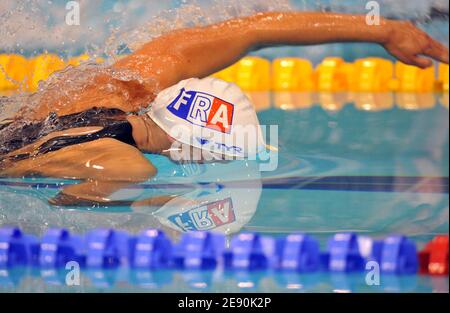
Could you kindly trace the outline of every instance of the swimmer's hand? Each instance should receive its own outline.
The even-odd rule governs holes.
[[[445,46],[434,39],[411,23],[402,21],[389,21],[389,30],[387,34],[387,38],[384,44],[385,49],[402,62],[409,65],[414,65],[423,68],[429,67],[433,64],[431,58],[444,63],[448,64],[449,60],[449,50]]]

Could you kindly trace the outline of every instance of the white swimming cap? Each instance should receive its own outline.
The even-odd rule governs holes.
[[[237,85],[214,78],[209,77],[204,79],[190,78],[160,92],[150,108],[148,114],[159,127],[179,142],[217,154],[227,155],[234,157],[254,157],[265,149],[265,145],[258,119],[252,104],[248,98]]]
[[[198,184],[197,188],[172,199],[152,214],[160,223],[179,232],[200,231],[211,231],[232,234],[237,232],[249,222],[256,212],[262,190],[261,176],[256,161],[238,160],[229,164],[199,165],[207,170],[202,174],[193,176],[201,182],[203,177],[207,183]],[[174,179],[175,183],[180,183],[184,179]],[[190,175],[187,179],[193,179]]]

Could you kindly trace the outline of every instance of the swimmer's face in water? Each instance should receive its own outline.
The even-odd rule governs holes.
[[[220,154],[213,154],[195,147],[184,144],[173,138],[158,126],[151,118],[146,115],[132,115],[127,117],[128,123],[129,121],[133,128],[133,137],[139,150],[146,152],[164,155],[175,162],[200,162],[202,163],[208,161],[220,162],[225,161],[225,157]]]

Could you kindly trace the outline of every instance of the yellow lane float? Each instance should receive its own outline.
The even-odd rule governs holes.
[[[81,64],[90,60],[90,56],[86,54],[84,54],[82,55],[70,58],[67,63],[69,65],[75,66],[79,66]]]
[[[422,69],[404,64],[400,62],[394,63],[386,59],[371,57],[357,60],[353,63],[349,63],[338,57],[326,57],[315,69],[309,60],[295,57],[278,58],[271,61],[260,57],[250,56],[244,58],[223,70],[212,75],[228,82],[234,82],[246,92],[260,92],[264,91],[285,92],[314,92],[337,93],[343,92],[360,93],[375,93],[398,92],[414,93],[449,92],[449,66],[444,64],[439,64],[437,69],[433,67]],[[15,91],[20,90],[37,91],[39,81],[45,80],[54,72],[62,69],[67,65],[77,66],[91,59],[98,63],[103,63],[103,59],[85,54],[71,58],[66,61],[54,54],[46,53],[30,59],[14,54],[0,54],[0,91]],[[357,106],[369,110],[369,103],[380,102],[370,100],[368,95],[358,96],[358,102]],[[292,99],[280,94],[276,97],[280,105],[286,107],[293,107],[289,103]],[[304,103],[299,106],[308,106],[310,96],[300,95],[294,98],[304,98]]]
[[[10,54],[12,55],[0,55],[0,91],[11,91],[20,89],[21,90],[25,89],[26,83],[30,76],[30,72],[29,63],[27,59],[20,55]]]
[[[353,71],[351,64],[346,63],[343,59],[335,57],[326,58],[317,66],[315,75],[316,77],[316,81],[317,91],[322,92],[339,92],[348,91],[351,79],[351,74]]]
[[[417,67],[409,65],[399,62],[397,62],[395,68],[395,73],[396,79],[398,83],[398,88],[394,91],[403,92],[433,92],[435,87],[435,67],[430,67],[425,69],[421,69]]]
[[[236,63],[232,65],[212,75],[212,76],[225,81],[227,82],[234,83],[236,80],[236,76],[237,68]]]
[[[353,92],[386,92],[390,91],[394,72],[394,64],[388,60],[380,58],[366,58],[355,61],[354,66],[354,70],[350,88]]]
[[[66,65],[63,59],[58,56],[54,54],[43,54],[36,57],[31,60],[31,66],[33,69],[33,73],[29,82],[29,91],[36,91],[38,87],[39,81],[45,81],[51,74],[55,72],[63,69]]]
[[[312,63],[309,60],[297,58],[277,58],[272,63],[272,90],[278,92],[283,92],[287,91],[290,92],[313,91],[315,87],[313,79],[314,71]]]
[[[236,79],[235,83],[241,88],[245,91],[266,91],[270,90],[271,86],[271,64],[268,60],[258,57],[246,57],[237,62],[236,67]]]
[[[439,64],[438,73],[438,90],[441,91],[449,93],[449,65],[441,63]]]

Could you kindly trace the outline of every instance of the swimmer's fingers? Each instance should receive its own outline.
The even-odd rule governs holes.
[[[448,64],[448,49],[433,40],[420,54],[414,55],[411,58],[411,64],[417,66],[421,68],[427,68],[433,65],[431,58],[435,60],[443,63]]]
[[[431,67],[433,64],[432,60],[426,57],[417,55],[418,56],[413,56],[412,55],[411,60],[409,63],[405,63],[407,64],[416,66],[422,69],[425,69]]]
[[[447,47],[430,37],[428,36],[428,42],[424,50],[423,55],[430,57],[436,60],[437,61],[448,64],[449,62],[449,51]]]
[[[438,61],[448,64],[448,51],[444,50],[440,47],[436,49],[432,48],[423,49],[425,50],[413,53],[409,53],[406,51],[395,49],[389,49],[390,53],[403,63],[419,67],[423,69],[431,66],[434,64],[430,58],[432,58]]]
[[[448,63],[448,49],[436,40],[410,22],[395,21],[390,23],[391,27],[387,41],[384,44],[385,48],[395,57],[405,64],[417,66],[421,68],[427,68],[433,64],[431,58],[444,63]]]
[[[412,54],[408,54],[402,50],[390,49],[389,52],[400,61],[405,64],[419,67],[424,69],[429,67],[432,65],[432,61],[430,59],[416,55]]]
[[[403,62],[410,65],[414,65],[423,68],[427,68],[433,65],[431,58],[437,61],[442,62],[448,64],[448,49],[444,46],[429,36],[425,35],[419,39],[417,46],[421,48],[417,51],[412,51],[408,54],[409,51],[405,51],[405,53],[399,53],[399,59]]]

